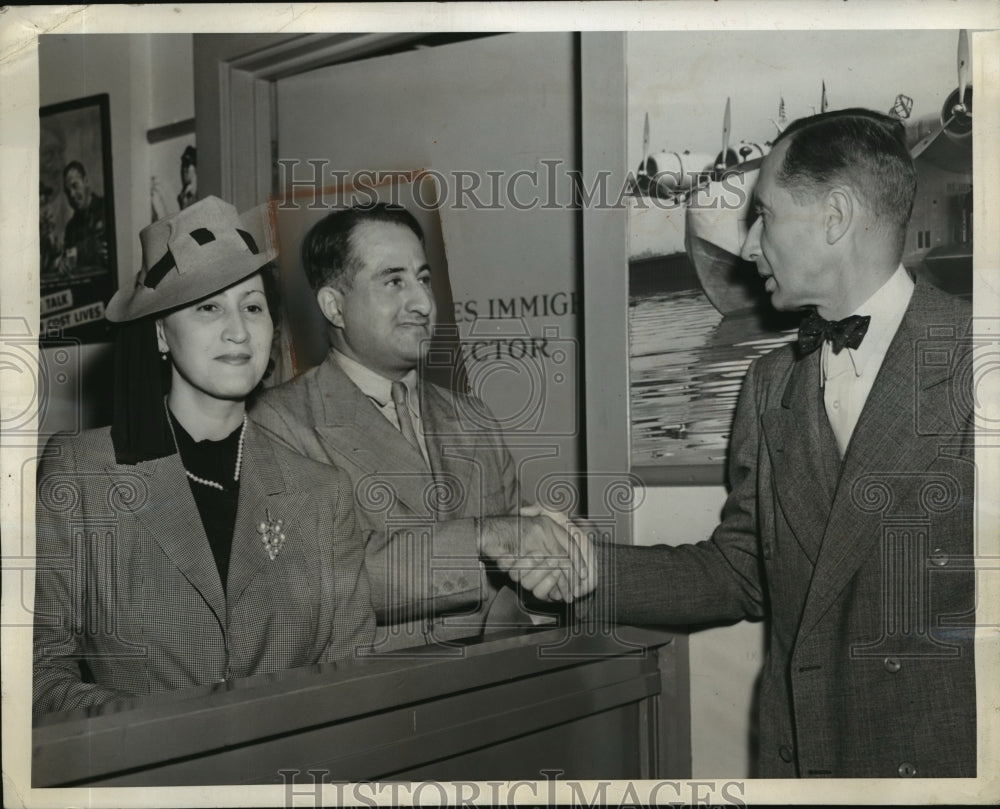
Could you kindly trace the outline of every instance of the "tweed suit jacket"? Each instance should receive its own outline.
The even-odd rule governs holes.
[[[531,624],[510,588],[502,587],[506,577],[479,562],[475,517],[516,514],[520,504],[513,460],[491,415],[481,400],[452,393],[425,381],[420,384],[421,415],[431,467],[342,370],[331,351],[324,362],[284,384],[263,392],[250,414],[272,437],[311,459],[334,465],[348,473],[353,484],[359,522],[367,537],[366,558],[380,631],[374,648],[379,652],[482,633],[488,617],[492,628]]]
[[[841,463],[819,390],[820,351],[798,360],[793,346],[783,347],[752,363],[740,397],[730,447],[730,491],[721,522],[710,540],[691,545],[609,548],[601,588],[612,588],[617,620],[630,623],[691,623],[744,617],[769,618],[768,649],[760,685],[758,777],[895,777],[974,776],[976,771],[976,705],[974,659],[973,482],[971,391],[962,387],[969,378],[956,374],[955,359],[966,356],[970,307],[918,281]]]
[[[74,438],[56,437],[48,448],[38,473],[36,611],[34,639],[34,713],[39,714],[98,704],[115,698],[199,685],[353,656],[371,647],[375,623],[361,541],[346,479],[334,469],[307,461],[273,442],[252,423],[247,424],[233,545],[225,592],[178,454],[130,466],[116,464],[109,428],[88,431]],[[262,520],[284,521],[285,542],[272,561],[257,530]]]

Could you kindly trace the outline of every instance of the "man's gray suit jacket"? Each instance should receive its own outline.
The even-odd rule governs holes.
[[[689,624],[746,617],[769,619],[768,646],[759,692],[758,777],[895,777],[974,776],[976,771],[976,701],[974,659],[973,424],[967,336],[971,313],[969,305],[918,281],[903,320],[883,362],[842,462],[824,409],[819,381],[820,351],[800,359],[791,345],[756,360],[747,374],[735,418],[729,456],[730,494],[711,540],[677,547],[617,547],[604,567],[600,593],[613,599],[617,620],[626,623]]]
[[[453,393],[424,381],[420,384],[421,414],[431,467],[345,374],[331,352],[322,364],[277,387],[265,391],[251,411],[251,417],[275,439],[306,456],[344,469],[353,482],[359,524],[366,537],[366,559],[379,626],[375,651],[384,651],[481,634],[488,612],[492,629],[531,624],[497,570],[487,569],[479,560],[476,517],[517,514],[519,499],[514,463],[494,419],[480,399]]]

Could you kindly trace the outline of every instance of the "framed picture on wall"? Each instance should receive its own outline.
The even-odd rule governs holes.
[[[117,269],[108,94],[100,94],[40,108],[40,231],[41,341],[70,337],[85,342],[97,342],[109,339],[109,327],[104,317],[105,306],[117,287]]]
[[[195,120],[191,118],[183,121],[148,130],[146,139],[150,145],[150,184],[151,222],[177,213],[198,200],[197,150],[195,140]]]

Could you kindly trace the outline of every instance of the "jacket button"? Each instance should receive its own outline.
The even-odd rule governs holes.
[[[949,558],[942,548],[937,548],[932,551],[930,558],[931,563],[937,566],[945,566],[948,564]]]
[[[778,750],[780,758],[787,763],[791,763],[793,759],[793,752],[791,747],[787,745],[781,745]]]
[[[901,662],[898,658],[892,657],[888,657],[884,659],[883,664],[885,670],[890,673],[897,673],[902,668]]]
[[[917,775],[917,770],[915,766],[908,762],[903,762],[898,767],[898,773],[900,777],[913,777]]]

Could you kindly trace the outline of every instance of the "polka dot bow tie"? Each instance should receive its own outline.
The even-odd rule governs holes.
[[[870,316],[853,315],[840,321],[829,321],[818,315],[815,311],[811,311],[800,324],[798,335],[798,346],[803,355],[807,355],[818,349],[825,340],[830,342],[834,353],[838,354],[844,347],[855,349],[860,345],[869,327]]]

